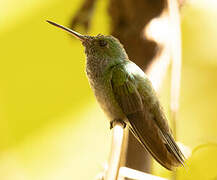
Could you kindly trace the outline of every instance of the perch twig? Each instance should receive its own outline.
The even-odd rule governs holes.
[[[179,106],[180,85],[181,77],[181,61],[182,57],[181,38],[180,17],[179,12],[179,6],[177,1],[175,0],[169,0],[169,8],[171,27],[171,34],[172,36],[170,40],[172,63],[171,82],[171,103],[170,103],[172,122],[172,127],[174,135],[175,140],[177,135],[176,128],[176,124],[177,114]]]
[[[127,178],[131,179],[140,180],[167,180],[164,178],[158,177],[150,174],[139,171],[125,167],[121,167],[119,173],[119,179]]]
[[[109,157],[108,168],[105,175],[105,180],[117,180],[119,168],[122,147],[124,134],[124,125],[119,122],[114,122],[113,124],[114,126],[112,130],[113,130],[113,135],[112,140],[111,149]]]
[[[181,80],[181,65],[182,59],[181,36],[180,19],[179,6],[177,1],[175,0],[169,0],[169,7],[168,5],[170,18],[171,28],[171,32],[170,45],[172,62],[171,83],[171,103],[170,101],[171,118],[172,128],[175,140],[177,140],[177,123],[176,125],[177,119],[177,114],[179,107],[180,86]],[[175,180],[176,178],[176,172],[174,171],[172,175],[172,179]]]

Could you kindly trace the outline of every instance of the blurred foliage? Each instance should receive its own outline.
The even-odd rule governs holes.
[[[0,40],[1,44],[0,65],[0,180],[21,180],[90,179],[94,179],[95,175],[104,168],[102,163],[106,161],[110,144],[110,136],[109,125],[103,113],[95,101],[84,72],[84,53],[80,43],[72,38],[67,34],[56,29],[47,24],[44,20],[49,19],[65,25],[69,24],[75,10],[79,7],[81,0],[68,0],[24,1],[2,0],[0,8]],[[217,55],[216,46],[217,38],[216,34],[217,26],[215,22],[217,13],[208,7],[186,6],[183,10],[183,75],[182,80],[181,103],[178,126],[178,137],[180,141],[193,148],[204,142],[216,142],[217,132],[216,112],[217,100],[217,73],[216,69],[217,63]],[[181,169],[178,173],[179,179],[206,179],[215,180],[217,176],[216,171],[216,146],[208,145],[195,150],[188,162],[186,169]],[[107,1],[98,1],[90,34],[109,33],[109,24],[105,9]],[[169,81],[169,75],[165,82],[160,96],[165,108],[168,109]],[[155,174],[167,176],[167,172],[160,167],[155,167]]]
[[[204,145],[200,145],[196,148],[194,150],[191,157],[187,162],[187,163],[186,167],[179,170],[177,174],[178,180],[189,180],[193,179],[202,180],[216,180],[217,178],[217,170],[216,172],[217,164],[217,144],[202,144]]]
[[[189,180],[197,179],[200,180],[212,180],[210,177],[217,173],[216,166],[210,167],[208,172],[206,169],[216,162],[216,155],[215,147],[213,151],[213,146],[205,145],[208,143],[217,143],[217,120],[216,122],[217,113],[216,109],[217,105],[217,84],[215,83],[217,80],[217,56],[216,47],[217,35],[216,37],[217,26],[214,22],[217,15],[215,8],[208,6],[186,6],[182,11],[183,58],[180,104],[180,108],[177,125],[177,134],[178,140],[182,142],[193,150],[193,152],[200,148],[202,143],[206,147],[207,151],[199,150],[197,151],[202,153],[196,158],[195,159],[196,153],[193,153],[192,157],[187,161],[187,167],[178,169],[177,174],[178,179]],[[170,84],[170,76],[168,75],[161,92],[161,99],[168,112],[169,106],[168,98],[170,89],[169,82]],[[170,172],[164,169],[155,163],[154,170],[155,175],[166,177],[170,177]],[[198,166],[195,168],[195,163]]]

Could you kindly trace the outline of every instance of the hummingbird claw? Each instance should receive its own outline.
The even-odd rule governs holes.
[[[126,127],[126,123],[121,119],[115,119],[111,121],[110,122],[110,130],[114,128],[112,127],[114,127],[116,123],[120,123],[123,127],[124,129]]]

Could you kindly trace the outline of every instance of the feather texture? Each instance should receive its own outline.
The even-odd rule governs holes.
[[[131,71],[132,67],[132,63],[129,69],[127,65],[128,61],[127,63],[118,65],[113,68],[111,83],[113,91],[114,96],[120,107],[127,118],[127,123],[130,129],[143,147],[145,147],[156,160],[167,169],[171,170],[175,167],[182,165],[184,165],[184,157],[181,151],[174,140],[171,133],[165,117],[162,111],[155,93],[150,83],[145,74],[141,73],[133,73],[141,71],[137,66]],[[137,67],[139,71],[135,71]]]

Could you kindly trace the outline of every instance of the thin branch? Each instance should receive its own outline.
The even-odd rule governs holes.
[[[105,175],[105,180],[117,180],[119,168],[120,161],[122,148],[124,133],[124,125],[119,122],[114,122],[113,132],[112,132],[113,134],[111,148],[109,160],[108,164],[108,168]]]
[[[119,179],[130,178],[130,179],[141,180],[167,180],[164,178],[158,177],[150,174],[135,170],[125,167],[121,167],[119,173]]]
[[[179,7],[178,2],[175,0],[169,0],[169,8],[171,27],[171,36],[170,43],[172,62],[171,84],[171,108],[172,124],[173,132],[176,140],[176,126],[177,114],[179,107],[180,84],[181,78],[181,62],[182,57],[181,38],[180,18]]]
[[[171,83],[171,103],[170,101],[171,118],[172,128],[175,140],[177,140],[177,123],[176,125],[177,119],[177,114],[179,107],[180,86],[181,82],[181,66],[182,58],[181,37],[180,16],[178,1],[174,0],[169,0],[168,9],[169,7],[169,14],[171,26],[171,32],[170,45],[172,62]],[[172,175],[172,179],[175,180],[177,175],[175,171],[174,171]]]

